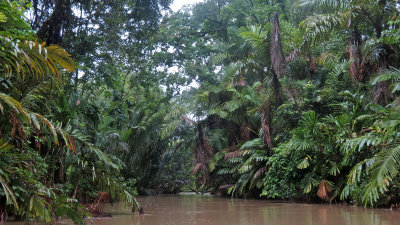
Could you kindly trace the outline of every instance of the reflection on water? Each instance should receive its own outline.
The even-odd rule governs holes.
[[[302,204],[288,203],[280,203],[257,200],[232,199],[213,197],[187,196],[155,196],[153,197],[142,197],[138,199],[145,211],[145,215],[132,214],[130,208],[124,208],[122,204],[107,205],[106,210],[112,214],[113,218],[96,218],[92,219],[93,225],[202,225],[313,225],[400,225],[400,211],[392,211],[381,209],[368,209],[349,206]],[[59,224],[73,224],[68,220],[61,220]],[[11,225],[24,224],[22,223],[6,223]]]

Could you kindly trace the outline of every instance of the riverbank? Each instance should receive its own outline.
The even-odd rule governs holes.
[[[234,198],[237,199],[251,199],[269,202],[274,203],[293,203],[306,204],[327,205],[351,206],[356,207],[361,207],[366,208],[366,206],[357,205],[350,202],[349,203],[345,201],[328,203],[319,201],[308,201],[297,199],[273,199],[253,198]],[[182,196],[196,196],[213,197],[232,198],[232,197],[220,194],[216,194],[216,195],[212,194],[209,192],[203,193],[197,192],[180,192],[175,195]],[[394,204],[386,207],[375,207],[381,209],[396,210],[400,210],[400,203],[399,203],[395,205]]]

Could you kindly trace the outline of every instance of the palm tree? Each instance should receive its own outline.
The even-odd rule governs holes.
[[[68,216],[77,224],[84,224],[84,214],[79,210],[80,204],[65,195],[55,191],[44,184],[45,179],[42,173],[32,174],[31,170],[22,168],[38,166],[41,171],[48,165],[41,163],[42,157],[33,151],[27,140],[37,135],[35,147],[41,144],[37,134],[41,132],[45,133],[47,127],[48,133],[43,136],[53,137],[53,142],[49,141],[54,149],[62,150],[67,149],[77,155],[77,146],[91,151],[110,165],[110,158],[84,139],[80,140],[76,135],[72,135],[64,130],[67,126],[49,120],[39,113],[34,112],[35,108],[30,102],[24,100],[37,96],[38,91],[50,89],[56,84],[62,82],[62,74],[66,72],[74,72],[74,63],[70,55],[61,47],[54,45],[48,46],[36,39],[28,24],[22,19],[23,9],[17,2],[0,1],[0,21],[3,25],[0,29],[0,76],[2,84],[0,91],[0,112],[3,116],[1,118],[1,134],[5,141],[0,141],[1,166],[0,181],[4,195],[0,195],[1,205],[6,207],[14,213],[29,218],[40,218],[49,223],[56,217]],[[103,189],[134,206],[138,205],[133,195],[120,185],[118,180],[101,171],[96,171],[98,182]],[[0,223],[3,223],[5,208],[0,208],[1,219]],[[11,183],[20,189],[10,189]],[[33,154],[39,161],[33,162]],[[78,159],[78,163],[87,164]],[[60,174],[64,172],[60,165]],[[58,140],[61,136],[63,143]],[[19,191],[18,195],[13,193]],[[47,99],[41,95],[42,99]]]
[[[271,80],[275,105],[275,107],[279,107],[282,103],[281,86],[279,78],[284,76],[283,56],[283,52],[281,40],[279,18],[279,14],[275,13],[270,33],[264,31],[259,27],[252,26],[246,29],[242,29],[239,34],[245,41],[251,44],[253,48],[253,52],[250,56],[248,61],[255,62],[249,65],[257,66],[252,69],[261,74],[265,74],[265,68],[270,68],[268,73],[271,74],[272,79]],[[262,128],[264,136],[264,143],[269,147],[271,155],[273,146],[272,144],[270,130],[270,109],[271,99],[267,99],[262,110],[261,118]],[[270,41],[268,44],[268,34],[270,34]],[[264,75],[260,75],[260,77],[264,77]]]
[[[345,144],[343,148],[349,156],[356,155],[359,151],[363,150],[366,157],[355,165],[353,167],[348,176],[347,188],[342,192],[342,198],[346,198],[350,195],[350,191],[355,185],[359,185],[362,176],[367,172],[367,182],[363,189],[362,201],[366,204],[372,205],[376,204],[381,194],[390,190],[393,180],[398,179],[398,175],[400,170],[400,151],[398,135],[399,131],[398,127],[400,111],[398,105],[398,98],[393,103],[389,104],[385,107],[378,105],[367,105],[366,108],[370,110],[355,119],[360,123],[365,123],[369,128],[364,130],[363,135],[350,139],[346,140]],[[392,93],[398,92],[400,74],[399,69],[393,69],[382,71],[375,77],[371,80],[371,84],[377,84],[383,82],[392,81]]]
[[[354,80],[360,82],[364,82],[368,79],[369,71],[377,71],[368,67],[367,60],[361,53],[362,45],[366,43],[365,39],[381,38],[384,24],[387,24],[392,14],[389,12],[398,12],[396,0],[382,0],[378,1],[372,0],[363,1],[355,0],[346,0],[342,1],[336,0],[305,0],[300,2],[300,5],[313,5],[319,7],[324,13],[313,15],[308,17],[300,23],[300,27],[303,29],[304,33],[303,49],[308,50],[310,45],[320,43],[328,39],[330,34],[341,31],[345,31],[349,39],[348,47],[349,59],[353,61],[350,70]],[[375,45],[377,49],[385,48],[385,46]],[[386,60],[384,54],[380,55],[381,60]],[[366,29],[362,34],[361,29]],[[384,62],[380,65],[386,65]],[[373,27],[373,30],[368,29]]]
[[[38,40],[35,41],[26,22],[21,18],[19,8],[14,8],[9,1],[1,2],[0,13],[4,15],[5,26],[3,27],[4,31],[0,33],[0,47],[2,50],[0,53],[0,59],[1,65],[0,70],[0,74],[3,81],[7,82],[8,86],[0,88],[0,109],[3,114],[7,113],[9,115],[2,118],[8,118],[14,122],[13,129],[16,129],[16,125],[21,124],[13,114],[16,113],[22,116],[24,120],[34,125],[35,129],[40,129],[39,121],[45,126],[49,128],[50,132],[53,134],[55,143],[58,144],[57,133],[61,133],[66,144],[72,151],[72,146],[65,133],[41,115],[31,111],[19,102],[32,90],[39,85],[46,79],[53,76],[60,77],[62,69],[70,72],[74,72],[74,64],[72,58],[65,50],[58,46],[45,46],[45,43],[40,44]],[[21,36],[21,34],[29,34],[26,36]],[[7,105],[8,109],[3,104]]]

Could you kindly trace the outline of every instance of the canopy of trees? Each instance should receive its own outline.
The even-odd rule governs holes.
[[[0,0],[0,223],[5,221],[6,215],[17,215],[25,219],[37,219],[51,222],[58,218],[70,216],[76,224],[84,224],[84,216],[99,214],[96,204],[105,192],[141,211],[133,195],[137,194],[176,193],[184,190],[219,193],[240,197],[257,197],[269,199],[298,199],[308,201],[346,201],[367,206],[386,206],[400,202],[400,4],[394,0],[207,0],[174,13],[168,8],[172,0],[62,0],[48,1]]]

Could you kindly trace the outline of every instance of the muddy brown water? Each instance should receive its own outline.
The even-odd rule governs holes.
[[[385,209],[374,209],[337,205],[306,204],[292,203],[282,203],[259,200],[233,199],[214,197],[190,196],[154,196],[150,197],[142,197],[138,199],[145,211],[145,215],[132,214],[130,209],[123,206],[123,204],[106,205],[106,211],[112,214],[112,218],[93,218],[91,220],[94,225],[400,225],[400,210],[392,211]],[[69,220],[62,220],[58,223],[69,225],[73,223]],[[5,224],[20,225],[25,223],[10,222]],[[38,225],[43,223],[37,223],[31,222],[30,224]],[[89,225],[92,223],[88,221]]]

